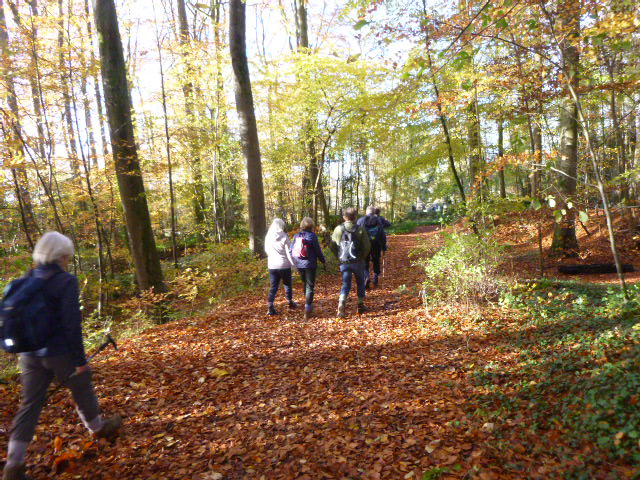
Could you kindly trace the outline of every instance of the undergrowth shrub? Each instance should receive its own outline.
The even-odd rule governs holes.
[[[491,370],[484,366],[475,373],[477,384],[492,388],[479,403],[495,412],[497,404],[507,405],[525,404],[535,422],[530,422],[533,435],[533,427],[549,433],[562,431],[566,441],[574,446],[590,448],[593,456],[609,461],[619,459],[640,463],[640,392],[640,285],[628,285],[631,300],[626,300],[619,288],[574,281],[547,280],[519,284],[503,293],[500,305],[518,314],[517,324],[507,341],[510,355],[506,362],[497,361]],[[597,478],[588,472],[579,477],[572,473],[566,478]],[[520,415],[515,408],[505,415]]]
[[[456,233],[444,235],[444,245],[436,251],[432,245],[417,251],[419,259],[416,263],[422,266],[425,272],[425,279],[422,284],[421,294],[427,308],[444,303],[456,303],[469,308],[482,305],[497,299],[503,287],[503,283],[499,275],[499,268],[504,249],[489,235],[480,235]]]

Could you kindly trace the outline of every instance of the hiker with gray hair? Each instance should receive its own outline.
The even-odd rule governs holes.
[[[267,257],[270,282],[270,288],[268,296],[268,308],[267,315],[277,315],[274,304],[281,280],[284,286],[285,296],[290,309],[295,309],[297,306],[293,300],[292,281],[292,268],[294,261],[290,252],[290,240],[288,235],[285,231],[285,222],[279,218],[275,218],[272,223],[266,235],[264,244]]]
[[[28,480],[25,471],[26,450],[33,437],[40,414],[46,400],[48,387],[54,378],[71,390],[78,414],[83,424],[98,438],[111,438],[117,435],[122,422],[118,415],[105,419],[101,416],[91,380],[91,374],[83,346],[78,278],[66,271],[74,252],[74,246],[69,238],[57,232],[47,232],[38,240],[33,252],[34,268],[25,275],[44,279],[43,293],[52,312],[51,334],[44,347],[39,350],[20,354],[19,361],[22,389],[21,404],[14,418],[10,433],[7,458],[3,473],[3,480]]]

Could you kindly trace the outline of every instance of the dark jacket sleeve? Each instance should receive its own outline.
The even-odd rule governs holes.
[[[317,235],[314,235],[313,238],[312,245],[317,257],[323,264],[326,263],[326,260],[319,242]]]
[[[384,228],[389,228],[391,227],[391,223],[388,220],[383,217],[379,217],[381,226]]]
[[[78,280],[75,276],[71,276],[62,292],[60,301],[62,329],[75,366],[84,366],[87,362],[84,349],[82,334],[82,318],[79,300],[79,287]]]
[[[364,227],[361,226],[357,228],[360,230],[360,234],[362,254],[363,261],[369,255],[371,248],[371,243],[370,238],[368,232]]]

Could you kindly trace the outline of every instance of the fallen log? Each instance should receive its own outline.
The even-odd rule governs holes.
[[[600,263],[598,264],[584,264],[580,265],[576,264],[570,265],[557,265],[558,272],[571,275],[590,274],[597,274],[616,273],[617,271],[614,263]],[[623,264],[622,269],[624,273],[633,272],[635,271],[633,265],[629,264]]]

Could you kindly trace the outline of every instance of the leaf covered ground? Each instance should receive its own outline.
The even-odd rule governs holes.
[[[94,363],[95,385],[104,410],[125,415],[124,432],[114,444],[92,442],[77,420],[69,394],[58,392],[44,410],[30,453],[31,473],[36,479],[55,478],[111,479],[415,479],[632,478],[636,473],[631,430],[603,430],[613,444],[627,446],[622,455],[608,455],[589,432],[573,431],[566,425],[590,428],[579,413],[589,405],[596,414],[597,406],[566,400],[571,395],[578,396],[574,385],[589,386],[583,363],[605,365],[608,351],[595,334],[609,324],[588,323],[594,342],[578,348],[579,310],[573,315],[558,317],[564,328],[557,329],[552,309],[562,304],[538,301],[529,309],[524,296],[513,297],[508,308],[490,310],[478,325],[451,308],[440,316],[427,317],[417,294],[422,274],[410,265],[408,253],[420,239],[434,236],[433,228],[423,228],[422,233],[392,236],[382,286],[367,295],[371,311],[357,317],[353,300],[346,320],[335,319],[339,280],[338,274],[322,276],[316,290],[317,317],[304,323],[301,312],[278,304],[281,316],[265,317],[265,290],[225,302],[203,317],[185,319],[155,328],[121,344],[119,350]],[[0,384],[0,447],[4,452],[10,420],[18,404],[19,387]],[[633,338],[622,337],[616,351],[625,351],[625,368],[638,370],[637,344]],[[557,291],[558,301],[576,303],[573,294]],[[638,401],[630,388],[626,404]],[[620,413],[622,420],[635,413]],[[568,420],[561,416],[566,405]],[[302,301],[297,282],[297,301]]]

